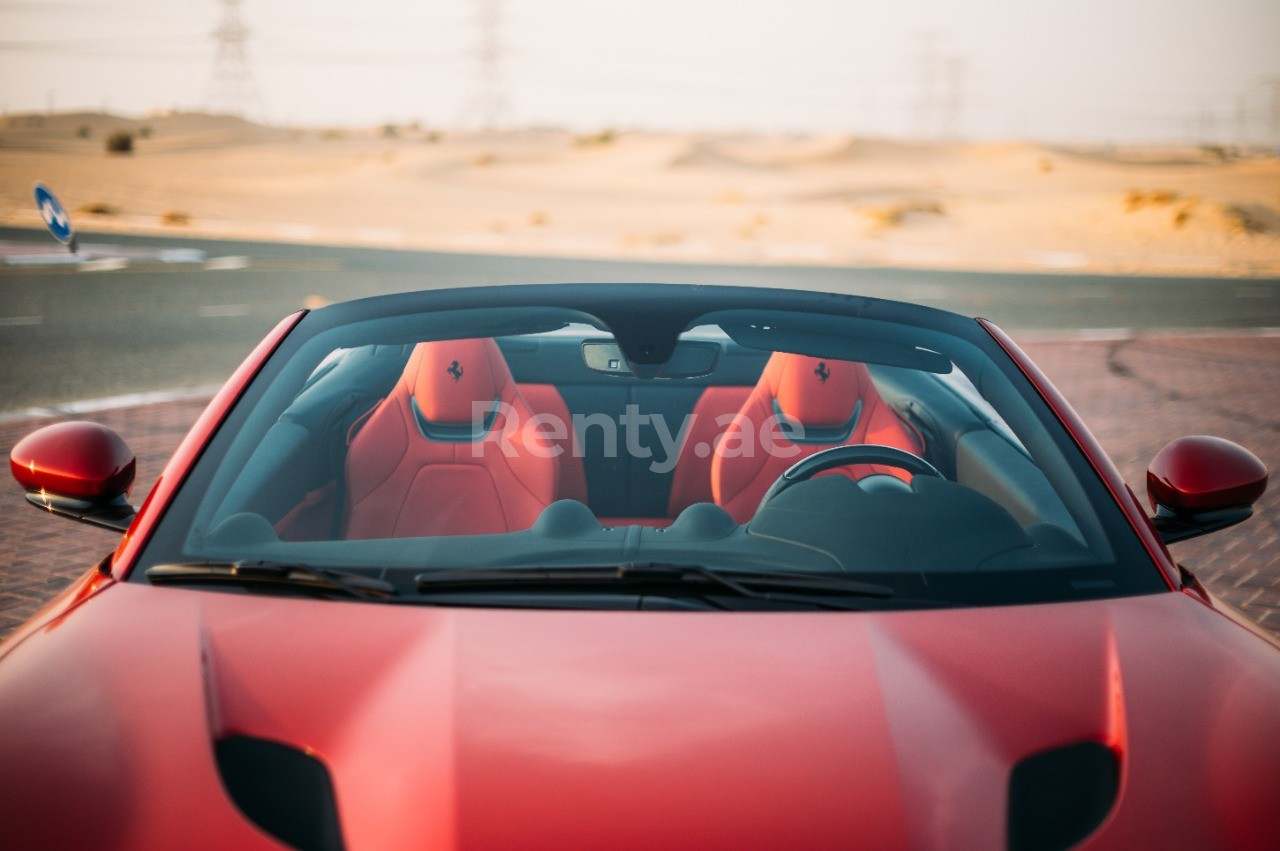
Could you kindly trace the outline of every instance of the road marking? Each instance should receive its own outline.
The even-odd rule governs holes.
[[[194,387],[135,393],[89,399],[42,407],[33,407],[7,413],[0,414],[0,423],[20,419],[38,419],[92,413],[100,411],[210,398],[222,387],[218,383]]]
[[[237,317],[249,315],[250,309],[248,304],[230,304],[228,305],[213,305],[203,306],[198,309],[198,313],[201,317],[208,318]]]
[[[234,255],[211,258],[204,263],[204,269],[212,271],[246,269],[249,265],[249,257]]]
[[[127,268],[129,264],[129,259],[121,257],[108,257],[87,261],[82,263],[76,267],[78,271],[85,272],[100,272],[121,270]]]
[[[1234,296],[1237,298],[1270,298],[1280,293],[1280,288],[1275,288],[1256,286],[1239,286],[1234,289]]]
[[[204,262],[206,254],[203,250],[187,248],[177,248],[175,249],[162,249],[155,253],[155,259],[162,263],[175,264],[198,263]]]
[[[24,316],[0,317],[0,326],[35,326],[43,324],[44,316]]]

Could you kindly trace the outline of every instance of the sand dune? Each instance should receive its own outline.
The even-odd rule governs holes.
[[[50,183],[72,210],[103,209],[113,214],[76,213],[82,229],[148,231],[503,252],[716,260],[1230,275],[1280,275],[1280,158],[1187,148],[1143,149],[1068,148],[1025,143],[942,144],[828,135],[573,134],[556,130],[461,134],[413,127],[271,129],[223,116],[178,114],[131,118],[81,113],[0,118],[0,221],[36,225],[29,187],[36,179]],[[105,136],[120,129],[136,135],[133,155],[105,154]],[[185,214],[185,226],[162,224],[167,212]]]

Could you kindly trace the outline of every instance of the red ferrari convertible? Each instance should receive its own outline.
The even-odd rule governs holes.
[[[1267,469],[1243,447],[1207,436],[1176,439],[1152,460],[1143,505],[1063,399],[1001,330],[989,323],[919,306],[842,295],[718,287],[571,285],[445,290],[373,298],[296,314],[280,322],[211,402],[139,509],[128,502],[135,461],[120,436],[94,423],[64,423],[35,431],[11,452],[11,470],[35,507],[122,532],[117,549],[0,646],[0,844],[7,848],[879,848],[1273,848],[1280,845],[1280,651],[1177,564],[1165,545],[1244,521],[1267,484]]]

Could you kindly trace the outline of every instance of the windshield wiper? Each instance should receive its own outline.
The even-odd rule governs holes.
[[[724,571],[689,565],[644,563],[579,567],[523,567],[484,569],[437,569],[419,574],[415,581],[420,592],[491,591],[573,589],[604,587],[630,593],[649,592],[655,595],[688,594],[703,595],[728,592],[736,596],[773,602],[797,602],[837,609],[861,608],[838,597],[889,599],[894,596],[893,588],[844,578],[803,575],[792,572]]]
[[[291,588],[328,593],[335,593],[366,599],[383,599],[397,594],[396,588],[390,583],[373,577],[332,569],[265,561],[239,561],[241,562],[164,564],[151,567],[144,574],[153,584],[206,584],[229,583],[250,586],[258,585]]]

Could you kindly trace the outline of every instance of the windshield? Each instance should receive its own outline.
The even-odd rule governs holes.
[[[1096,477],[1043,404],[989,346],[921,324],[794,310],[730,309],[705,311],[687,320],[664,352],[638,348],[597,315],[572,308],[512,305],[333,320],[307,335],[309,316],[255,382],[206,452],[143,554],[142,570],[157,565],[254,562],[362,572],[421,593],[430,571],[447,571],[451,590],[465,570],[504,570],[625,566],[651,586],[655,574],[634,571],[636,565],[673,565],[736,576],[788,574],[855,580],[889,590],[874,599],[972,605],[1071,599],[1160,590],[1157,574]],[[499,582],[503,605],[540,591],[526,580],[517,592]],[[560,570],[553,595],[560,606],[575,599]],[[600,597],[598,571],[578,599],[585,608]],[[466,595],[484,597],[484,589],[462,582]]]

